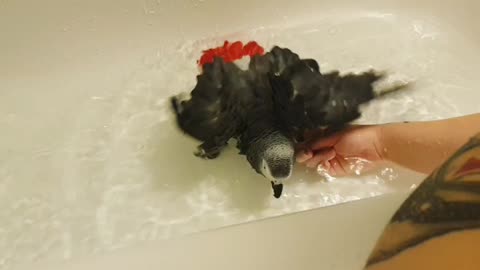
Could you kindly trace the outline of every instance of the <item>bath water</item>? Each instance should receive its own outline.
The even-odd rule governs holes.
[[[157,240],[215,228],[367,198],[414,187],[424,177],[387,164],[371,174],[334,179],[323,179],[316,172],[297,166],[280,199],[273,198],[270,184],[252,170],[243,156],[239,156],[233,144],[216,160],[204,161],[193,156],[197,142],[182,134],[175,126],[168,104],[169,96],[193,89],[198,71],[196,63],[203,49],[222,45],[224,40],[256,40],[268,50],[274,45],[288,47],[302,57],[317,59],[323,72],[338,69],[342,72],[361,71],[372,68],[389,71],[393,79],[416,81],[412,90],[365,106],[359,123],[377,123],[439,119],[473,112],[475,104],[464,102],[474,90],[478,60],[474,56],[474,45],[451,29],[431,19],[419,19],[397,14],[365,13],[321,17],[314,23],[252,29],[237,33],[198,40],[186,40],[173,46],[160,48],[156,55],[147,55],[143,68],[132,70],[129,78],[121,78],[123,87],[109,91],[99,91],[100,95],[79,96],[75,110],[81,111],[73,122],[69,122],[64,141],[52,141],[46,136],[34,136],[32,146],[12,146],[8,140],[0,143],[0,267],[5,269],[19,262],[48,258],[68,258],[125,247],[142,241]],[[14,113],[0,115],[0,130],[25,130],[9,136],[24,136],[42,128],[34,114],[21,118]]]

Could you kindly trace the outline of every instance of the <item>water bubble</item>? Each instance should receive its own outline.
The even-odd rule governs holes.
[[[388,181],[392,181],[396,179],[398,177],[398,173],[393,168],[387,167],[388,168],[384,168],[381,170],[381,174],[380,174],[382,178]]]

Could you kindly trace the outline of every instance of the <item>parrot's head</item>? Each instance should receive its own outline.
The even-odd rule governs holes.
[[[295,158],[294,142],[279,132],[275,132],[263,137],[250,146],[250,150],[247,156],[250,163],[255,170],[266,178],[271,182],[275,197],[280,198],[283,188],[283,184],[292,174]]]

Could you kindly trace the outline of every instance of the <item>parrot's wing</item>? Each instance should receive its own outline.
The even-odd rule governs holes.
[[[328,99],[328,87],[327,82],[320,72],[319,64],[314,59],[298,59],[294,61],[290,61],[288,65],[284,66],[281,73],[274,73],[273,71],[268,74],[272,91],[276,115],[281,118],[291,136],[297,141],[303,141],[303,136],[306,130],[310,130],[316,128],[324,117],[325,113],[321,109]],[[282,53],[290,54],[289,50]]]
[[[290,134],[295,139],[302,140],[302,135],[299,131],[304,129],[306,122],[304,118],[304,96],[295,94],[291,85],[285,85],[289,83],[289,76],[279,76],[282,74],[289,74],[293,67],[303,65],[319,73],[319,65],[314,59],[307,59],[301,60],[299,56],[287,48],[281,48],[275,45],[271,50],[262,56],[258,55],[252,57],[249,66],[249,71],[255,81],[257,88],[257,93],[262,92],[269,97],[262,100],[262,102],[272,102],[271,106],[273,111],[272,115],[276,115],[276,118],[281,119],[282,129]],[[270,105],[264,104],[263,109],[269,108]],[[268,87],[257,87],[266,85]],[[277,85],[272,87],[271,84]]]
[[[369,102],[377,97],[377,94],[374,89],[374,83],[383,78],[383,74],[380,74],[373,71],[369,71],[358,74],[349,74],[342,76],[337,72],[332,72],[324,75],[325,84],[328,88],[323,91],[328,91],[328,98],[321,108],[320,110],[323,115],[321,118],[315,119],[315,122],[322,125],[335,128],[337,127],[341,127],[361,117],[360,106]]]
[[[322,102],[322,106],[317,109],[321,117],[313,119],[316,126],[324,126],[328,127],[333,131],[346,125],[353,121],[357,120],[361,115],[361,107],[383,96],[400,91],[406,90],[411,84],[410,82],[397,81],[390,84],[379,85],[380,82],[386,78],[387,73],[370,70],[356,74],[351,73],[342,75],[337,71],[332,72],[322,75],[323,79],[321,91],[327,92],[326,96],[326,100]],[[317,105],[314,98],[311,104],[307,105],[313,109]]]
[[[309,125],[308,117],[305,112],[305,101],[303,95],[296,95],[290,81],[287,80],[280,76],[277,76],[271,73],[267,74],[271,86],[275,115],[280,119],[283,124],[284,128],[290,135],[294,139],[298,142],[303,140],[303,130],[308,129]]]
[[[369,102],[378,97],[391,92],[405,88],[408,84],[399,84],[381,91],[375,88],[374,84],[385,76],[385,74],[369,71],[358,74],[349,74],[342,76],[336,71],[325,74],[321,74],[315,61],[307,58],[289,66],[279,76],[269,75],[270,81],[274,94],[277,111],[285,123],[291,126],[297,138],[301,137],[306,131],[321,128],[338,129],[360,117],[360,106]]]
[[[241,81],[243,77],[240,69],[231,63],[226,63],[220,58],[215,58],[213,63],[205,64],[203,70],[202,74],[197,76],[197,83],[195,87],[187,98],[182,98],[181,95],[172,97],[171,102],[172,108],[176,116],[176,122],[179,128],[187,134],[202,142],[195,155],[205,158],[216,158],[227,144],[229,139],[236,136],[240,131],[242,125],[241,118],[237,118],[238,104],[234,99],[235,91],[242,87],[232,87],[231,79],[236,77]]]

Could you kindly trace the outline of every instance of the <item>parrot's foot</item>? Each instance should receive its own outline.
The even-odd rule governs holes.
[[[218,149],[210,149],[206,150],[201,146],[200,145],[194,153],[195,156],[205,159],[213,159],[217,158],[220,154],[220,150]]]
[[[294,138],[295,142],[296,143],[304,143],[305,141],[305,135],[303,134],[297,134],[297,136],[296,134]]]

